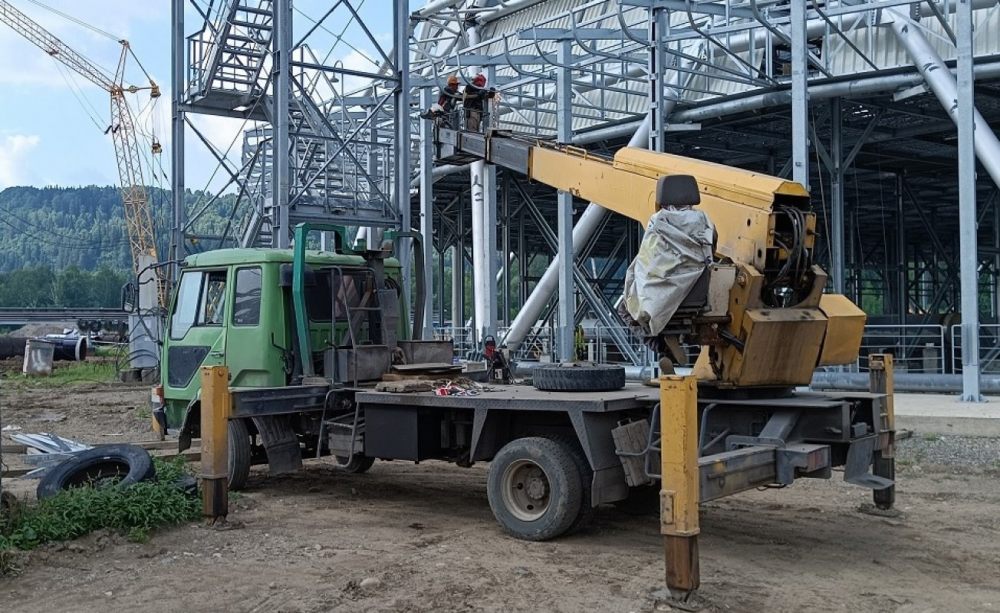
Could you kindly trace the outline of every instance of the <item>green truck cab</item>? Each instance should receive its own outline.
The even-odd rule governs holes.
[[[308,227],[298,228],[300,249],[247,248],[221,249],[188,256],[181,267],[166,323],[161,358],[161,384],[152,392],[154,429],[179,434],[180,448],[185,450],[200,433],[200,367],[222,365],[228,367],[231,390],[290,390],[272,404],[294,403],[295,389],[316,395],[323,385],[358,386],[357,354],[383,360],[385,370],[393,356],[386,346],[409,337],[409,322],[401,303],[400,265],[388,249],[354,251],[344,247],[343,232],[338,228],[320,228],[337,232],[337,251],[305,250]],[[321,442],[320,420],[287,415],[263,415],[254,419],[234,419],[230,425],[230,467],[232,486],[241,486],[252,463],[270,463],[272,472],[296,468],[302,461],[294,450],[329,452]]]

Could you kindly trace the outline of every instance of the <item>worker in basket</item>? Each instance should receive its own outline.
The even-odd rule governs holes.
[[[465,112],[465,129],[471,131],[482,131],[484,127],[483,120],[486,109],[487,100],[494,98],[497,92],[493,88],[486,90],[487,78],[480,72],[474,78],[471,84],[466,85],[463,92],[463,104]]]
[[[458,90],[459,78],[455,75],[449,75],[446,86],[441,89],[437,102],[421,115],[422,118],[433,120],[439,125],[446,127],[453,127],[453,118],[456,111],[456,102],[463,97]]]

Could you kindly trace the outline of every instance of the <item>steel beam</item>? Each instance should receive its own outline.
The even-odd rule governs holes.
[[[433,216],[434,212],[433,175],[432,171],[434,160],[433,125],[431,121],[421,121],[420,126],[421,137],[420,156],[420,184],[419,191],[420,213],[420,229],[423,245],[426,252],[424,260],[424,271],[418,271],[425,276],[425,299],[422,338],[428,340],[433,339],[433,327],[434,283],[434,263],[431,255],[434,251]],[[433,102],[433,91],[429,88],[422,88],[421,93],[421,108],[428,109]],[[437,290],[443,295],[443,282]]]
[[[557,341],[556,345],[558,358],[562,361],[570,361],[574,359],[573,353],[576,304],[573,271],[575,259],[573,235],[573,195],[567,192],[559,191],[557,198],[557,229],[559,265],[558,274],[559,287]],[[571,142],[572,132],[572,108],[571,57],[572,41],[563,40],[558,43],[559,68],[557,73],[556,92],[557,122],[557,141],[564,144]]]
[[[394,120],[395,164],[393,179],[394,204],[399,215],[401,230],[411,231],[410,194],[410,147],[411,143],[410,126],[409,53],[409,9],[407,0],[395,0],[393,15],[394,64],[396,79],[393,101]],[[410,281],[411,277],[409,245],[410,241],[403,241],[402,253],[397,254],[401,268],[403,303],[409,305]],[[432,248],[425,243],[424,249]],[[425,256],[425,261],[432,259]]]
[[[272,69],[271,79],[272,85],[272,107],[271,120],[273,133],[271,197],[272,201],[272,245],[278,248],[286,249],[290,247],[291,239],[291,230],[289,222],[289,200],[291,185],[291,170],[289,148],[289,116],[291,89],[290,60],[292,41],[292,13],[291,0],[273,0]]]
[[[790,2],[791,56],[791,101],[793,180],[801,184],[809,190],[809,168],[808,163],[809,145],[808,134],[809,130],[808,119],[808,73],[806,13],[806,1],[802,0]]]
[[[962,357],[963,389],[961,400],[971,402],[983,401],[980,391],[979,310],[978,298],[978,261],[976,215],[976,167],[975,144],[978,139],[989,140],[986,134],[976,134],[977,114],[974,97],[972,0],[957,0],[956,19],[957,59],[957,110],[959,207]],[[992,165],[1000,171],[1000,159],[991,159]],[[990,128],[985,126],[995,145],[997,140]],[[1000,176],[994,174],[994,179],[1000,186]],[[993,155],[1000,154],[1000,149],[995,149]]]
[[[186,54],[186,39],[184,33],[184,11],[186,0],[171,0],[172,23],[171,38],[171,52],[172,56],[171,75],[171,188],[173,215],[173,223],[169,258],[178,262],[172,266],[172,278],[176,280],[179,276],[179,263],[186,255],[184,240],[184,228],[186,223],[184,134],[185,130],[184,112],[182,108],[186,86],[184,74],[187,65]]]
[[[841,102],[838,97],[830,102],[831,128],[830,157],[833,164],[829,170],[831,177],[831,251],[830,255],[831,271],[834,292],[840,294],[845,293],[845,251],[844,228],[845,207],[844,194],[844,162],[842,140],[842,131]]]

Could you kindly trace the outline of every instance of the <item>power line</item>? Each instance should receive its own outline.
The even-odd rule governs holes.
[[[122,37],[118,37],[106,31],[96,27],[68,14],[58,10],[43,3],[38,0],[29,0],[30,2],[81,26],[91,30],[116,42],[122,41]]]

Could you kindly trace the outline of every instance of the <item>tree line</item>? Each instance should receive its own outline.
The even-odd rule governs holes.
[[[65,307],[83,308],[100,307],[113,308],[121,306],[121,288],[127,281],[126,274],[103,265],[95,271],[85,271],[76,266],[71,266],[57,272],[46,266],[33,266],[0,274],[0,307],[14,308]]]
[[[124,221],[124,212],[119,189],[109,186],[86,186],[82,187],[11,187],[0,191],[0,273],[41,266],[58,272],[74,265],[84,271],[97,271],[103,266],[115,271],[129,271],[132,267],[129,243]],[[235,195],[229,194],[214,200],[209,193],[189,189],[185,194],[188,210],[200,210],[197,232],[209,236],[223,234],[229,217],[235,206]],[[150,186],[148,194],[158,252],[166,257],[172,221],[171,192]],[[200,245],[199,248],[214,248],[219,245]]]

